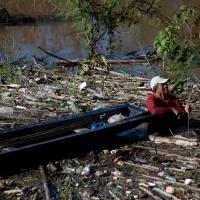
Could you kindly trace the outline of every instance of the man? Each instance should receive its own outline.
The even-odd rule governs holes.
[[[173,130],[175,128],[182,122],[187,120],[188,112],[189,114],[190,109],[188,103],[184,108],[182,105],[179,99],[174,96],[169,94],[168,85],[167,86],[168,79],[165,79],[159,76],[157,76],[151,79],[150,85],[153,92],[151,95],[149,95],[146,102],[148,111],[153,115],[154,115],[154,119],[148,123],[147,130],[149,134],[155,132],[169,133],[169,129]]]

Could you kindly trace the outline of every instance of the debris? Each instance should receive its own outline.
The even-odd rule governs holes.
[[[145,193],[149,196],[156,200],[160,200],[162,199],[156,196],[149,190],[145,188],[141,187],[139,187],[140,190]]]
[[[4,191],[4,194],[9,195],[16,194],[17,193],[21,193],[21,189],[11,189],[13,190],[8,190]]]
[[[170,186],[169,185],[166,189],[166,193],[167,192],[171,194],[185,195],[183,194],[185,194],[185,190],[182,188],[177,188]]]
[[[121,112],[120,114],[116,114],[108,118],[108,122],[109,124],[117,122],[122,120],[126,118],[125,116],[121,115]]]
[[[124,173],[120,171],[115,171],[110,173],[113,174],[115,176],[119,177],[124,175]]]
[[[105,174],[104,173],[103,171],[96,171],[95,175],[97,176],[101,176]]]
[[[196,182],[192,179],[186,179],[185,182],[186,185],[190,185],[191,184]]]
[[[177,197],[162,190],[158,188],[153,188],[153,191],[155,191],[171,199],[178,200],[179,200]]]
[[[79,85],[79,90],[81,90],[90,85],[88,84],[90,83],[84,82],[83,83]]]
[[[74,103],[73,101],[67,101],[67,103],[71,106],[69,106],[71,110],[75,113],[80,113],[80,111]]]
[[[85,191],[83,193],[83,197],[88,198],[90,198],[95,192],[93,188],[89,188],[85,189]]]
[[[44,166],[40,165],[39,169],[41,174],[43,184],[45,192],[46,200],[50,200],[51,199],[49,190],[47,178],[44,168]]]

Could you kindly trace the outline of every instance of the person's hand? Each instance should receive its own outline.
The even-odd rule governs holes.
[[[175,115],[179,115],[180,112],[178,111],[179,110],[174,107],[172,107],[172,111]]]
[[[191,112],[191,108],[189,104],[186,104],[185,107],[185,111],[186,113],[190,113]]]

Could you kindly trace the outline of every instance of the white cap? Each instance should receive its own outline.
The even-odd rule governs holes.
[[[156,84],[163,83],[165,83],[169,80],[167,79],[162,78],[159,76],[155,76],[157,77],[152,78],[150,84],[151,89],[153,89],[154,88]]]

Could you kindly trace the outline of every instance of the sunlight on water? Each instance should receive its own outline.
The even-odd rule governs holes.
[[[37,47],[40,46],[48,51],[66,59],[81,59],[87,57],[87,52],[86,50],[79,40],[77,40],[75,34],[77,31],[72,28],[72,22],[63,20],[62,18],[56,18],[57,10],[46,0],[8,0],[1,6],[6,8],[11,16],[29,16],[37,19],[37,23],[17,26],[0,26],[0,42],[4,56],[10,59],[16,60],[25,55],[27,60],[32,60],[31,54],[35,54],[38,57],[44,57],[46,61],[52,61],[55,59],[49,56],[48,56]],[[131,30],[125,24],[121,24],[119,28],[121,35],[122,43],[118,42],[118,48],[114,51],[115,59],[123,59],[127,53],[136,50],[141,50],[141,47],[146,48],[151,45],[155,36],[163,27],[152,19],[144,19]],[[166,0],[162,1],[165,14],[172,14],[174,10],[187,1],[181,1]],[[193,34],[197,35],[194,41],[197,45],[200,45],[200,39],[198,36],[199,30]],[[198,7],[199,0],[190,0],[189,3]],[[145,67],[139,67],[135,66],[135,73],[142,71]],[[109,55],[109,52],[104,52],[108,55]],[[103,43],[102,46],[106,46]],[[122,2],[126,3],[127,1]]]

